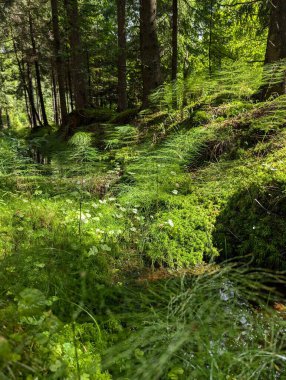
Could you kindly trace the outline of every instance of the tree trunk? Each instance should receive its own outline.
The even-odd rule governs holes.
[[[37,113],[35,105],[34,96],[34,92],[32,80],[31,75],[30,65],[27,61],[27,83],[28,94],[31,112],[32,128],[35,128],[37,125]],[[39,121],[39,116],[38,119]]]
[[[172,80],[176,80],[177,78],[178,64],[178,0],[173,0],[172,7],[172,58]]]
[[[118,112],[124,111],[127,107],[127,89],[126,66],[126,0],[117,0],[117,10],[118,32]]]
[[[161,84],[160,52],[157,34],[157,25],[156,20],[157,4],[156,0],[140,0],[140,40],[141,60],[142,68],[143,90],[143,107],[148,107],[148,97],[153,90]]]
[[[272,0],[270,3],[270,18],[269,29],[265,59],[265,64],[270,64],[286,58],[286,0]],[[265,90],[264,98],[272,94],[272,93],[283,94],[285,93],[285,75],[283,80],[279,83],[270,86]]]
[[[66,121],[67,115],[67,107],[65,93],[65,82],[63,69],[61,49],[60,31],[59,27],[58,10],[58,0],[51,0],[52,20],[54,43],[55,66],[56,70],[59,95],[60,106],[61,116],[61,121],[63,125]]]
[[[30,35],[32,47],[35,70],[36,81],[39,100],[41,111],[43,123],[44,127],[49,125],[47,118],[46,110],[45,107],[43,94],[42,89],[41,80],[40,69],[39,65],[38,60],[36,45],[34,36],[34,32],[32,19],[30,13],[29,16],[29,21]]]
[[[52,85],[53,104],[54,117],[54,120],[57,126],[58,124],[59,126],[59,117],[58,102],[57,85],[54,71],[52,65],[51,73],[51,77],[52,81],[51,85]]]
[[[212,53],[213,35],[213,16],[214,0],[210,0],[210,6],[209,25],[209,42],[208,51],[209,69],[209,74],[211,77],[212,73]]]
[[[76,109],[81,109],[87,107],[88,103],[87,87],[86,80],[86,74],[84,68],[84,58],[82,49],[81,44],[79,22],[78,4],[77,0],[65,0],[65,6],[67,15],[68,25],[69,39],[71,59],[71,70],[72,84]]]
[[[6,121],[7,129],[10,129],[11,127],[11,125],[9,113],[7,107],[6,109]]]

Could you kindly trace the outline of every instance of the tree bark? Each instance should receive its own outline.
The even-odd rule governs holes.
[[[38,60],[37,51],[34,35],[34,31],[32,19],[30,13],[29,16],[29,21],[30,35],[32,48],[35,70],[36,81],[39,100],[41,111],[43,123],[44,127],[49,125],[47,118],[43,94],[42,90],[41,79],[40,69]]]
[[[176,80],[177,79],[178,65],[178,0],[173,0],[172,7],[172,80]]]
[[[117,0],[117,11],[118,33],[118,112],[124,111],[127,107],[127,89],[126,66],[126,0]]]
[[[143,107],[148,107],[148,97],[153,90],[161,84],[160,52],[157,34],[157,25],[156,21],[157,5],[156,0],[140,0],[140,41],[141,59],[142,69],[143,91]]]
[[[265,57],[265,64],[270,64],[286,58],[286,0],[272,0],[270,3],[270,16],[269,31],[268,35],[266,52]],[[284,78],[281,82],[264,88],[264,97],[268,97],[270,95],[274,93],[281,94],[285,94],[285,74]]]
[[[61,44],[59,24],[58,11],[58,0],[51,0],[52,20],[53,30],[54,42],[54,46],[55,64],[56,70],[59,95],[60,106],[61,116],[61,123],[64,124],[66,120],[67,116],[67,107],[65,93],[65,82],[63,69],[61,49]]]
[[[65,5],[67,16],[68,23],[69,41],[70,46],[71,66],[71,70],[72,84],[76,109],[82,109],[88,106],[87,84],[86,75],[84,67],[84,58],[81,43],[79,23],[78,3],[77,0],[65,0]]]
[[[54,71],[52,66],[51,73],[51,77],[52,81],[51,85],[52,85],[53,105],[54,117],[54,122],[57,124],[55,125],[59,125],[60,122],[58,104],[58,100],[57,85]]]
[[[28,94],[30,106],[31,113],[32,127],[33,128],[37,127],[37,117],[39,121],[40,121],[36,110],[34,98],[34,92],[32,80],[31,75],[30,65],[27,61],[27,84]]]

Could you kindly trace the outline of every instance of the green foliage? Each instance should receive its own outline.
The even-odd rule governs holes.
[[[0,176],[14,173],[21,170],[28,161],[27,154],[27,147],[25,141],[16,138],[7,134],[0,134]]]
[[[192,125],[197,126],[204,125],[206,124],[210,121],[211,117],[207,112],[202,110],[198,110],[198,111],[193,112],[193,114],[191,114],[191,121]]]
[[[286,182],[281,182],[273,181],[259,186],[258,184],[252,184],[245,189],[241,190],[232,197],[220,215],[217,221],[215,237],[217,245],[223,252],[225,257],[238,257],[251,254],[255,265],[285,269],[285,262],[284,255],[286,242],[285,239],[285,227],[284,223],[285,217],[285,194]]]
[[[284,321],[278,317],[267,307],[259,294],[259,286],[274,279],[271,273],[250,271],[246,268],[239,269],[232,266],[227,266],[217,271],[214,267],[213,273],[190,277],[186,276],[176,281],[171,279],[166,283],[158,284],[155,291],[151,288],[148,299],[151,304],[158,291],[162,305],[151,312],[143,325],[127,339],[109,351],[108,360],[109,367],[115,364],[124,363],[121,367],[121,378],[160,379],[184,379],[188,378],[205,379],[212,377],[216,379],[239,379],[274,380],[277,376],[283,378],[285,374],[285,349],[283,343],[285,338]],[[257,311],[250,303],[261,306]],[[269,295],[267,291],[266,300]]]
[[[110,120],[111,123],[119,125],[124,124],[130,123],[132,121],[136,118],[139,112],[139,109],[137,108],[133,108],[135,109],[128,109],[119,113],[112,118]]]
[[[168,212],[157,213],[156,220],[150,227],[150,235],[147,253],[153,262],[158,262],[173,267],[177,267],[195,265],[201,263],[204,258],[208,260],[212,257],[217,256],[218,253],[212,242],[212,235],[213,225],[208,214],[212,211],[203,209],[199,206],[195,205],[191,203],[182,204],[181,209],[174,209]]]

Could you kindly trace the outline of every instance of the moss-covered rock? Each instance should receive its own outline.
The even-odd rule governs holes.
[[[286,232],[285,228],[286,208],[286,183],[273,180],[263,186],[255,184],[241,191],[238,191],[229,201],[221,213],[217,220],[214,236],[215,241],[222,254],[222,259],[227,259],[233,257],[247,256],[247,260],[252,260],[255,265],[271,268],[280,269],[286,269]]]

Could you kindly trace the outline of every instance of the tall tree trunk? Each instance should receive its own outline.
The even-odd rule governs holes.
[[[266,52],[265,57],[265,64],[270,64],[280,60],[286,58],[286,0],[273,0],[268,3],[270,3],[270,18],[269,29]],[[265,87],[264,93],[264,97],[268,96],[272,93],[285,94],[285,75],[284,80],[272,86]]]
[[[127,89],[126,66],[126,0],[117,0],[117,11],[118,33],[118,111],[124,111],[127,107]]]
[[[74,101],[72,87],[72,79],[70,67],[70,61],[68,61],[67,66],[67,75],[66,77],[68,92],[70,103],[70,107],[72,112],[74,109]]]
[[[172,80],[176,80],[177,78],[178,64],[178,0],[173,0],[172,5]]]
[[[40,70],[37,53],[36,45],[34,35],[34,31],[32,19],[30,13],[29,15],[29,24],[30,34],[32,49],[34,57],[33,56],[34,61],[35,71],[36,81],[39,100],[41,110],[42,118],[44,126],[48,126],[49,124],[47,118],[43,94],[42,90],[41,79]]]
[[[28,94],[31,112],[32,127],[35,128],[37,125],[37,118],[40,122],[40,126],[41,125],[41,121],[40,121],[36,110],[34,98],[34,92],[32,80],[31,75],[30,65],[27,61],[27,84]]]
[[[61,117],[61,121],[63,125],[66,122],[67,114],[67,107],[65,93],[65,83],[62,60],[61,45],[58,12],[58,0],[51,0],[52,20],[53,31],[54,41],[54,47],[55,63],[57,78],[60,105]]]
[[[65,6],[67,15],[68,25],[69,38],[71,61],[71,70],[72,84],[76,109],[80,109],[85,108],[88,104],[87,86],[86,79],[86,75],[84,67],[84,58],[81,43],[79,23],[78,3],[77,0],[65,0]]]
[[[209,24],[209,42],[208,51],[209,69],[209,74],[211,77],[212,73],[212,53],[213,35],[213,16],[214,0],[210,0],[210,5]]]
[[[157,34],[157,25],[156,20],[157,4],[156,0],[140,0],[140,40],[141,60],[142,68],[143,90],[143,107],[148,106],[148,97],[153,90],[161,84],[160,52]]]
[[[11,127],[11,125],[9,113],[7,107],[6,109],[6,124],[8,129],[12,128]]]
[[[57,126],[58,124],[59,126],[59,117],[58,102],[57,85],[54,71],[52,66],[51,74],[52,84],[53,105],[54,116],[54,120]]]

